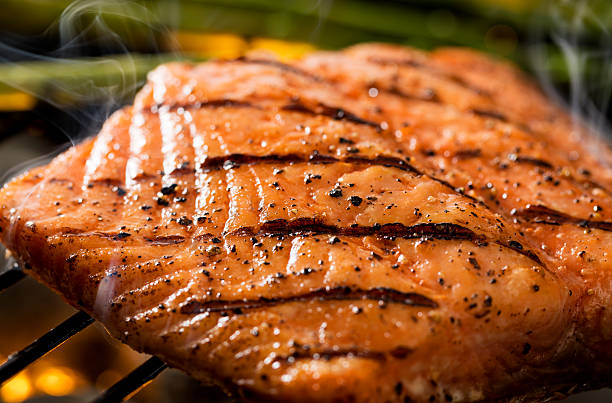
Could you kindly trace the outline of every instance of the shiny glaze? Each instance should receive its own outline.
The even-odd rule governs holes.
[[[291,66],[264,59],[211,62],[199,65],[169,64],[156,69],[132,106],[117,112],[107,121],[99,135],[65,152],[45,167],[36,168],[7,184],[0,193],[0,225],[3,242],[33,275],[62,294],[70,303],[93,314],[118,338],[138,350],[154,354],[200,379],[213,380],[253,401],[427,401],[536,400],[589,381],[595,387],[608,376],[612,326],[607,311],[611,200],[605,187],[612,184],[610,170],[568,137],[571,122],[513,69],[468,51],[442,50],[430,54],[384,45],[364,45],[341,52],[315,54]],[[506,76],[507,91],[491,82],[494,75]],[[477,70],[488,71],[488,81],[465,66],[471,60]],[[528,97],[536,106],[527,109],[517,97]]]

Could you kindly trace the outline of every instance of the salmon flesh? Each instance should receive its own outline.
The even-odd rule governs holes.
[[[609,384],[612,373],[612,173],[610,146],[552,102],[514,67],[470,50],[441,49],[428,53],[398,46],[365,43],[339,52],[317,52],[289,64],[259,56],[198,64],[166,63],[153,71],[132,105],[110,116],[98,135],[71,148],[45,166],[34,168],[9,182],[0,190],[0,227],[2,242],[30,274],[59,293],[68,303],[94,316],[116,337],[138,351],[153,354],[198,379],[217,383],[248,401],[337,402],[408,402],[539,401]]]

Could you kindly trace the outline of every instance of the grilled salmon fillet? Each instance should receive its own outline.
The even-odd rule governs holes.
[[[339,402],[536,401],[607,384],[612,374],[612,268],[608,256],[612,243],[611,149],[549,101],[515,68],[468,50],[444,49],[428,53],[391,45],[365,44],[339,52],[320,52],[288,65],[262,56],[198,64],[167,64],[154,70],[133,104],[113,114],[97,136],[69,149],[46,166],[35,168],[6,184],[0,192],[0,229],[3,243],[32,275],[61,294],[69,303],[93,315],[115,336],[137,350],[150,353],[204,381],[215,381],[249,401]]]

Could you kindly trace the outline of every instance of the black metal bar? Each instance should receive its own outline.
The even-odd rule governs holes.
[[[0,292],[7,288],[13,285],[25,277],[25,273],[17,266],[15,266],[10,269],[0,274]]]
[[[95,320],[83,312],[78,312],[73,315],[22,350],[9,356],[6,362],[0,366],[0,385],[19,372],[27,366],[48,353],[60,345],[72,336],[85,328]]]
[[[152,380],[168,366],[165,363],[155,356],[150,358],[112,386],[91,403],[111,403],[120,402],[126,400]]]

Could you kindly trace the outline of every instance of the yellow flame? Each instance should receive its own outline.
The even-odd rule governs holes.
[[[21,92],[12,92],[8,93],[0,93],[0,111],[24,111],[32,109],[36,103],[36,99],[32,96],[28,94]]]
[[[23,401],[32,395],[33,391],[32,385],[30,379],[26,373],[19,373],[0,388],[0,396],[4,402],[10,403],[15,402],[19,402]]]
[[[71,369],[64,367],[50,367],[41,372],[35,379],[35,385],[38,390],[46,394],[56,396],[68,395],[74,391],[77,385],[77,376]]]
[[[292,42],[266,38],[254,38],[250,44],[250,49],[255,50],[263,50],[272,52],[282,60],[289,60],[301,58],[306,54],[312,52],[317,49],[313,45],[303,42]]]
[[[266,51],[274,54],[282,60],[289,60],[299,58],[316,49],[313,45],[303,42],[293,42],[268,38],[255,38],[249,42],[237,35],[231,34],[211,34],[183,31],[174,32],[174,37],[181,50],[187,53],[207,58],[214,58],[229,59],[238,57],[243,55],[248,51]]]
[[[206,57],[228,59],[239,57],[244,53],[247,47],[246,41],[238,35],[230,34],[205,34],[193,32],[179,31],[174,34],[177,41],[182,51],[198,55],[202,57]]]

